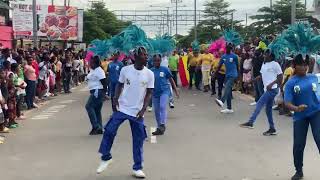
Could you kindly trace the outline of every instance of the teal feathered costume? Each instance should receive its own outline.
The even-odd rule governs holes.
[[[289,28],[288,29],[283,31],[281,35],[276,38],[269,46],[269,48],[275,55],[279,57],[282,54],[288,55],[289,54],[298,55],[296,54],[309,55],[316,53],[320,50],[320,35],[316,35],[313,31],[313,30],[310,24],[306,23],[296,23],[296,24],[289,26]]]

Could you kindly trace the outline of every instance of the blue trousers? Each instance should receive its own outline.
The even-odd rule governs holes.
[[[319,151],[320,153],[320,112],[317,112],[311,116],[306,118],[302,120],[295,121],[293,125],[294,141],[293,150],[294,160],[294,164],[297,171],[302,171],[303,163],[304,150],[306,143],[307,136],[308,132],[309,125],[310,123],[313,135],[313,136]]]
[[[221,100],[224,104],[225,100],[227,103],[227,107],[228,109],[232,109],[232,103],[231,105],[232,95],[232,89],[234,84],[235,78],[226,77],[228,78],[226,78],[225,89],[224,94]]]
[[[34,100],[33,102],[36,92],[36,81],[27,80],[26,83],[27,83],[26,90],[26,103],[28,108],[34,107],[33,106],[33,104]]]
[[[153,97],[152,100],[154,109],[155,117],[157,122],[157,126],[160,127],[160,125],[165,125],[167,122],[167,106],[169,98],[169,95],[167,94],[163,94],[159,97]]]
[[[264,87],[263,82],[260,78],[260,80],[258,80],[254,82],[255,96],[255,102],[258,102],[260,98],[263,94],[264,92]]]
[[[109,94],[111,98],[111,101],[113,112],[117,111],[113,105],[114,104],[113,97],[115,96],[115,92],[117,83],[115,83],[110,81],[109,83],[109,87],[108,91],[109,89]]]
[[[274,90],[267,91],[261,96],[257,103],[255,110],[250,118],[249,122],[253,124],[256,121],[257,117],[261,111],[264,105],[265,107],[266,105],[266,114],[268,119],[269,125],[271,129],[275,129],[274,122],[273,123],[272,108],[275,96],[278,94],[279,90],[280,89],[272,89]]]
[[[102,155],[100,160],[106,161],[112,159],[111,153],[110,152],[116,135],[119,127],[125,120],[129,120],[132,133],[133,143],[133,156],[134,162],[133,169],[135,170],[139,170],[143,169],[142,162],[143,164],[143,145],[144,141],[147,136],[146,129],[145,131],[144,119],[137,119],[136,117],[130,116],[121,112],[114,112],[112,116],[104,128],[105,130],[102,141],[100,146],[99,151]]]
[[[92,129],[102,129],[102,118],[101,111],[103,104],[103,100],[104,94],[102,90],[99,90],[98,97],[96,98],[92,92],[89,97],[89,98],[85,107],[87,111],[90,120],[91,126],[92,124]]]

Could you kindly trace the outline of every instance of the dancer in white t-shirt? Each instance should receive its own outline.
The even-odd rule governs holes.
[[[153,87],[154,89],[154,76],[152,71],[145,67],[147,59],[147,53],[144,47],[140,47],[134,52],[135,60],[134,65],[129,65],[121,69],[118,85],[117,83],[114,99],[113,99],[116,110],[105,127],[105,130],[99,151],[102,155],[100,165],[97,170],[98,174],[102,173],[112,161],[111,150],[113,142],[119,127],[125,120],[129,120],[131,128],[133,140],[133,156],[134,160],[133,171],[133,175],[138,178],[145,178],[145,175],[143,171],[143,145],[144,141],[147,136],[144,123],[144,114],[151,98]]]

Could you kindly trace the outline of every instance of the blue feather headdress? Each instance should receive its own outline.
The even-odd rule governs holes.
[[[165,34],[161,36],[157,36],[157,37],[153,39],[149,39],[150,47],[148,50],[149,54],[152,55],[158,54],[163,55],[169,53],[170,53],[176,48],[176,44],[175,41],[172,36],[167,35],[169,34]]]
[[[236,46],[241,45],[243,43],[243,39],[241,37],[239,33],[231,29],[227,29],[229,30],[225,30],[223,33],[223,36],[225,40],[228,44],[230,43]]]
[[[101,57],[107,57],[107,55],[116,52],[120,52],[124,53],[128,55],[134,50],[139,47],[143,47],[146,49],[151,49],[150,44],[144,31],[138,27],[134,25],[131,25],[125,29],[120,33],[118,35],[114,36],[109,40],[95,40],[91,42],[92,48],[89,48],[89,50],[93,51],[95,55],[99,55]]]
[[[311,25],[307,23],[297,23],[293,25],[292,25],[286,30],[276,39],[278,41],[272,43],[271,49],[275,52],[279,51],[283,51],[283,53],[290,53],[294,55],[300,54],[304,55],[316,53],[320,50],[320,35],[316,35],[313,31]],[[285,48],[288,51],[284,52]]]
[[[93,52],[95,52],[93,53],[101,58],[104,58],[108,56],[112,50],[110,49],[112,49],[112,45],[111,41],[107,40],[100,40],[96,39],[91,42],[91,47],[88,49]]]
[[[274,53],[277,60],[279,60],[280,59],[282,55],[287,55],[289,51],[288,46],[288,44],[286,40],[281,36],[280,36],[276,38],[273,42],[269,44],[268,48],[270,49],[272,53]]]
[[[196,40],[194,40],[191,45],[192,46],[192,50],[196,52],[199,52],[200,50],[200,45],[198,41]]]

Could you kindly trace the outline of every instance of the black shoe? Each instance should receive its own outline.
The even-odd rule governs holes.
[[[93,129],[92,129],[89,134],[90,135],[94,135],[95,130]]]
[[[240,127],[252,129],[254,128],[253,124],[249,122],[245,122],[247,123],[240,124]]]
[[[212,96],[216,95],[216,92],[212,92],[211,95]]]
[[[103,134],[103,130],[101,129],[95,129],[91,130],[92,131],[88,134],[91,135],[99,135]]]
[[[262,134],[265,136],[270,136],[277,135],[277,133],[275,129],[270,129]]]
[[[299,180],[303,179],[304,176],[302,171],[300,172],[296,172],[295,175],[290,179],[293,180]]]
[[[99,135],[103,134],[103,130],[101,129],[97,129],[99,130],[96,130],[97,135]]]
[[[155,132],[154,132],[151,134],[155,136],[159,135],[163,135],[165,133],[159,128],[157,128]]]

